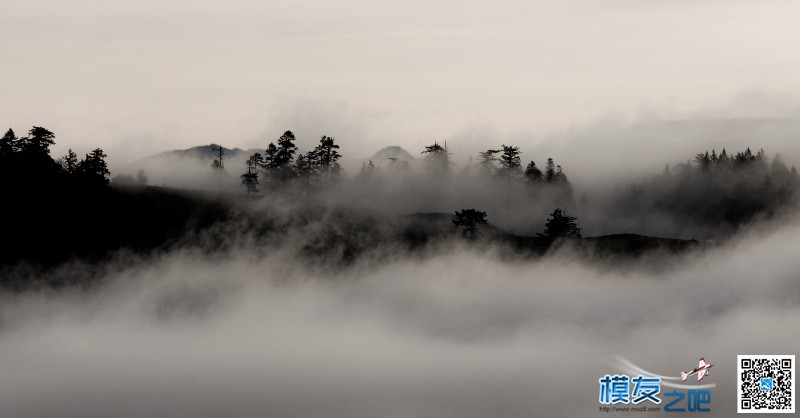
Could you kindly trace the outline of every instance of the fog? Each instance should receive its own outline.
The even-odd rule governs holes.
[[[715,112],[711,115],[698,114],[680,118],[646,115],[631,121],[620,118],[602,119],[546,136],[522,158],[541,158],[552,155],[567,169],[571,179],[578,182],[587,190],[600,188],[607,191],[615,185],[625,185],[632,177],[658,175],[666,164],[674,166],[693,158],[695,154],[714,149],[719,153],[724,147],[729,152],[747,148],[767,150],[771,158],[778,152],[794,164],[800,159],[800,147],[796,138],[800,137],[800,120],[786,117],[758,117],[744,118],[727,116],[725,112]]]
[[[260,172],[256,207],[269,207],[278,212],[304,211],[308,207],[358,212],[388,219],[414,213],[447,213],[466,208],[476,208],[486,212],[492,224],[510,233],[528,236],[541,232],[546,218],[556,208],[561,208],[578,217],[586,236],[625,233],[684,239],[717,240],[734,234],[741,225],[774,215],[775,211],[793,210],[798,183],[788,170],[800,160],[800,151],[789,139],[800,126],[788,121],[698,121],[620,126],[613,124],[578,132],[554,142],[561,145],[548,152],[527,151],[521,148],[520,170],[507,174],[496,161],[487,169],[477,158],[464,162],[458,144],[448,146],[451,164],[446,175],[431,173],[425,155],[420,155],[406,167],[375,159],[375,171],[364,176],[360,165],[366,159],[343,158],[344,173],[334,181],[322,181],[309,188],[302,180],[288,185],[272,183]],[[228,201],[246,193],[239,176],[249,151],[240,151],[226,158],[224,175],[215,174],[210,165],[211,155],[203,156],[163,154],[129,167],[129,173],[143,167],[153,185],[221,192]],[[698,153],[726,148],[729,156],[744,150],[749,143],[755,154],[762,144],[768,146],[763,161],[749,168],[702,171],[694,157]],[[532,183],[521,172],[532,158],[543,172],[549,155],[555,155],[555,165],[562,166],[570,184]],[[779,191],[774,200],[763,197],[761,188],[768,174]],[[298,139],[299,153],[312,148],[307,140]],[[731,139],[727,141],[701,141],[706,137]],[[670,174],[665,174],[663,161],[669,161]],[[500,144],[488,143],[485,149],[498,149]],[[636,142],[646,134],[654,140]],[[595,142],[590,142],[591,132],[598,136]],[[581,147],[580,143],[593,144],[593,148]],[[783,163],[775,165],[778,153]],[[780,197],[784,190],[788,197]]]
[[[296,103],[268,130],[254,130],[245,134],[249,139],[228,136],[200,137],[180,149],[220,142],[226,148],[238,147],[263,154],[269,142],[274,142],[287,129],[295,132],[301,153],[317,146],[321,134],[333,136],[341,147],[342,165],[351,176],[357,174],[362,162],[371,159],[376,152],[387,146],[401,146],[413,156],[419,157],[424,145],[447,142],[456,171],[476,162],[479,152],[498,148],[502,144],[520,146],[522,162],[535,161],[540,167],[551,157],[564,167],[570,178],[589,190],[627,183],[630,178],[660,173],[666,164],[673,166],[692,158],[696,153],[708,150],[766,149],[771,157],[778,152],[790,161],[800,160],[800,124],[795,108],[771,97],[755,96],[753,104],[769,110],[762,114],[742,112],[741,99],[704,112],[650,112],[640,109],[631,115],[617,114],[543,130],[531,125],[511,129],[490,122],[460,126],[443,125],[440,133],[434,136],[425,133],[425,125],[417,125],[421,135],[401,136],[394,134],[391,126],[376,127],[369,124],[370,115],[315,102]],[[165,158],[160,154],[175,147],[167,139],[135,148],[118,148],[129,140],[115,141],[108,150],[112,174],[135,174],[139,168],[146,169],[155,184],[196,188],[208,188],[207,176],[211,160]],[[246,155],[238,155],[234,158],[227,157],[226,166],[234,185],[243,170]],[[56,131],[57,135],[66,139],[56,145],[55,155],[60,155],[71,146],[81,155],[79,144],[70,139],[71,131]],[[389,161],[375,160],[375,164],[386,167]],[[397,121],[398,126],[407,126],[408,122]]]
[[[617,114],[627,119],[652,108],[675,120],[721,108],[724,117],[796,117],[798,57],[788,52],[799,49],[795,29],[799,11],[792,1],[675,2],[589,1],[534,2],[512,1],[501,5],[483,0],[416,2],[345,0],[328,3],[316,0],[255,2],[246,0],[199,4],[182,0],[147,0],[134,3],[76,0],[72,2],[7,0],[0,28],[0,45],[13,65],[4,67],[0,110],[8,126],[47,126],[75,149],[100,146],[122,165],[165,149],[232,141],[242,148],[262,147],[273,134],[296,128],[300,137],[336,136],[352,149],[402,144],[418,149],[430,141],[486,127],[501,134],[499,144],[518,133],[532,144],[549,134]],[[754,100],[753,96],[772,96],[772,100]]]
[[[800,287],[797,280],[800,224],[795,220],[783,228],[775,224],[745,234],[723,246],[679,257],[655,257],[609,269],[576,259],[566,250],[535,261],[501,261],[492,250],[449,243],[429,256],[411,256],[398,252],[389,262],[371,263],[367,260],[342,270],[308,265],[279,249],[265,254],[243,245],[224,253],[206,254],[187,249],[151,257],[108,262],[102,283],[89,289],[45,290],[3,295],[0,311],[0,400],[5,415],[16,416],[370,416],[598,416],[598,377],[619,372],[614,356],[621,355],[648,371],[672,377],[704,356],[717,365],[704,383],[718,383],[712,391],[711,417],[734,414],[736,353],[793,353],[800,344],[800,335],[789,330],[800,318]],[[74,274],[86,267],[77,264],[61,268],[52,275]]]
[[[5,0],[0,17],[0,45],[6,60],[0,79],[2,121],[21,133],[40,125],[56,133],[56,146],[41,149],[40,163],[74,150],[79,157],[100,146],[107,154],[111,177],[146,171],[150,186],[116,184],[98,189],[61,188],[22,158],[4,172],[8,186],[23,185],[9,206],[7,253],[28,255],[0,268],[0,354],[0,416],[550,417],[598,415],[598,378],[621,371],[618,357],[659,375],[675,376],[703,357],[717,365],[703,383],[713,384],[710,417],[734,415],[737,353],[795,353],[800,343],[794,324],[800,322],[798,177],[787,168],[800,163],[799,37],[795,35],[800,9],[793,1],[552,1],[548,2],[304,0],[193,2],[185,0],[98,1]],[[322,134],[336,138],[345,175],[311,185],[299,177],[278,184],[261,180],[259,193],[247,195],[240,181],[249,152],[263,150],[287,129],[296,132],[298,152],[313,150]],[[655,251],[639,257],[626,249],[604,259],[602,244],[556,245],[539,258],[537,242],[508,235],[534,236],[557,207],[576,217],[585,237],[624,233],[684,239],[690,251]],[[477,153],[503,145],[520,146],[522,169],[532,159],[542,171],[549,157],[562,167],[570,182],[529,182],[518,173],[480,172]],[[446,143],[453,164],[447,174],[431,175],[421,157],[405,170],[379,160],[373,176],[359,176],[360,165],[385,146],[401,146],[414,157],[435,141]],[[688,161],[698,153],[724,148],[730,153],[764,148],[769,159],[709,169]],[[213,143],[250,151],[225,157],[225,174],[212,173],[209,159],[155,154]],[[467,207],[487,212],[489,223],[476,243],[462,240],[446,215]],[[409,224],[424,232],[422,238],[405,233]],[[775,169],[775,154],[780,153],[787,167]]]
[[[135,175],[139,169],[144,170],[147,175],[151,185],[188,189],[239,192],[240,176],[247,159],[253,152],[263,152],[263,150],[257,151],[224,148],[223,162],[226,167],[225,176],[219,176],[212,167],[212,163],[216,158],[215,152],[210,151],[217,145],[213,144],[203,145],[197,144],[205,149],[205,153],[195,152],[182,153],[178,151],[167,150],[129,164],[116,166],[112,173],[119,174]]]

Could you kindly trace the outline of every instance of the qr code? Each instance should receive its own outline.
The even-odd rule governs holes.
[[[795,355],[738,355],[738,370],[739,374],[738,381],[739,388],[737,397],[739,413],[795,413],[795,394],[794,375]]]

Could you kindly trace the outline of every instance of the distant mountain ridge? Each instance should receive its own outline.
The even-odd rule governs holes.
[[[214,143],[206,145],[196,146],[189,148],[166,151],[143,158],[142,160],[148,160],[162,158],[178,157],[183,158],[193,158],[210,162],[217,158],[219,145]],[[412,161],[416,158],[399,146],[388,146],[379,150],[369,158],[375,162],[384,161],[391,158],[395,158],[406,161]],[[223,158],[229,157],[233,159],[244,158],[248,157],[256,152],[264,154],[264,149],[253,149],[229,148],[223,147],[224,154]]]
[[[400,160],[409,161],[415,160],[415,158],[409,153],[399,146],[388,146],[378,151],[370,158],[373,162],[384,161],[390,158],[396,158]]]
[[[219,144],[210,144],[208,145],[197,146],[185,149],[178,149],[169,151],[165,151],[145,158],[142,160],[149,160],[153,159],[177,157],[182,158],[193,158],[203,160],[210,162],[217,158]],[[264,152],[256,149],[247,150],[236,148],[232,149],[223,147],[223,157],[237,158],[243,155],[248,156],[255,152]]]

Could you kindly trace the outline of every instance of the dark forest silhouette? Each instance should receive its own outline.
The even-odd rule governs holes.
[[[693,159],[671,167],[667,164],[662,173],[640,182],[634,182],[625,188],[619,188],[611,199],[599,205],[599,212],[612,214],[620,219],[644,213],[654,218],[671,218],[684,225],[684,230],[701,229],[717,231],[717,235],[729,235],[742,225],[761,217],[770,218],[779,210],[796,204],[800,182],[795,168],[787,168],[779,154],[770,162],[763,149],[755,153],[748,148],[730,156],[724,148],[718,155],[715,150],[698,153]]]
[[[81,158],[71,150],[55,160],[49,153],[56,135],[43,127],[34,127],[22,138],[9,129],[0,140],[0,175],[6,190],[0,214],[8,222],[4,232],[7,248],[0,256],[0,266],[24,262],[53,266],[74,259],[102,259],[121,249],[144,253],[175,245],[227,246],[229,228],[240,228],[262,239],[281,243],[288,235],[299,241],[298,251],[313,258],[334,254],[338,261],[354,260],[361,254],[391,243],[413,249],[461,235],[471,241],[504,243],[523,253],[542,254],[556,240],[568,238],[624,253],[639,254],[640,249],[664,245],[684,249],[680,240],[666,240],[623,234],[610,238],[597,237],[583,238],[577,219],[585,226],[628,217],[667,216],[678,220],[690,230],[701,225],[721,231],[733,230],[757,218],[767,218],[795,203],[800,182],[795,167],[788,168],[778,155],[770,163],[764,150],[753,153],[749,148],[731,155],[725,150],[699,153],[687,162],[667,167],[660,174],[618,190],[609,198],[574,202],[572,185],[563,168],[548,157],[541,168],[532,160],[523,161],[520,147],[504,144],[479,153],[477,163],[458,168],[452,161],[453,149],[437,141],[421,150],[420,170],[414,171],[406,161],[391,157],[383,168],[369,160],[354,177],[346,176],[340,164],[340,148],[333,137],[323,135],[313,149],[300,153],[294,133],[288,131],[246,160],[238,193],[203,193],[147,186],[148,176],[141,170],[134,176],[118,173],[109,185],[110,174],[102,148],[94,149]],[[489,192],[498,207],[518,205],[521,197],[547,208],[550,217],[530,215],[542,234],[515,235],[488,224],[487,211],[495,222],[501,217],[490,211],[466,208],[454,214],[418,214],[398,219],[376,212],[359,212],[332,198],[346,185],[383,194],[368,197],[378,199],[396,190],[421,193],[418,199],[435,198],[460,182],[467,185],[476,196]],[[248,213],[234,208],[241,192],[253,200],[288,202],[285,215]],[[211,171],[226,177],[225,152],[216,144]],[[407,188],[393,189],[392,184],[408,184]],[[593,217],[593,213],[608,214],[605,218]],[[567,215],[565,208],[569,207],[574,216]]]
[[[0,266],[13,266],[20,263],[45,266],[53,266],[72,260],[102,260],[120,249],[146,253],[186,233],[203,228],[225,219],[226,213],[222,206],[212,202],[198,206],[196,201],[187,199],[172,191],[149,188],[144,192],[148,179],[143,171],[138,172],[135,178],[129,175],[116,176],[120,188],[110,188],[110,174],[106,161],[107,156],[102,149],[96,148],[81,158],[71,149],[62,157],[54,159],[50,154],[50,147],[55,144],[55,134],[45,128],[33,127],[25,137],[18,137],[11,128],[0,138],[0,176],[4,190],[4,197],[0,206],[0,218],[6,220],[3,230],[3,250],[0,254]],[[124,187],[137,184],[136,188]]]
[[[17,190],[31,188],[73,187],[84,188],[100,188],[109,185],[109,171],[105,160],[107,156],[100,147],[93,150],[83,158],[79,160],[77,154],[70,149],[66,155],[56,160],[50,156],[50,147],[56,142],[54,133],[44,128],[33,126],[26,136],[18,138],[13,130],[9,129],[0,140],[0,176],[6,180],[6,186]]]

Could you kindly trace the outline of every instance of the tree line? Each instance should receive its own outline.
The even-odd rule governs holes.
[[[259,191],[258,187],[261,182],[266,182],[273,185],[285,184],[293,180],[298,181],[306,185],[311,185],[340,176],[343,170],[338,162],[342,155],[338,152],[339,147],[333,137],[322,136],[319,143],[313,150],[296,155],[299,148],[295,145],[295,135],[290,131],[286,131],[277,141],[277,145],[273,142],[269,143],[264,154],[255,153],[248,158],[245,163],[247,171],[241,175],[241,183],[246,189],[248,193],[254,193]]]
[[[537,233],[537,236],[547,241],[552,242],[558,239],[577,239],[582,238],[582,230],[577,221],[577,217],[569,216],[566,212],[560,208],[556,208],[549,216],[545,223],[544,233]],[[470,241],[475,241],[481,236],[480,225],[484,225],[488,223],[486,212],[475,209],[463,209],[460,211],[456,211],[452,220],[454,227],[461,228],[462,236]]]
[[[94,149],[83,158],[79,159],[76,153],[69,149],[68,153],[62,157],[54,160],[50,155],[50,147],[55,144],[55,134],[46,128],[34,126],[29,131],[27,135],[19,138],[12,129],[8,129],[0,140],[0,172],[3,178],[12,178],[16,179],[11,186],[18,187],[30,187],[40,189],[62,183],[86,187],[104,187],[108,185],[110,173],[105,160],[107,156],[101,148]]]
[[[704,232],[716,236],[734,233],[738,227],[760,216],[772,217],[779,210],[797,202],[797,192],[800,186],[796,167],[787,167],[778,153],[771,161],[763,149],[754,152],[749,148],[731,154],[725,149],[718,153],[714,150],[697,153],[693,158],[673,166],[666,165],[662,173],[642,181],[634,182],[624,188],[618,187],[612,198],[594,205],[602,213],[611,215],[612,219],[631,219],[646,214],[654,219],[661,219],[670,222],[669,228],[676,235]]]
[[[275,142],[269,142],[264,154],[254,153],[245,161],[245,172],[240,175],[242,185],[249,194],[259,192],[259,187],[265,183],[278,188],[292,181],[309,186],[340,178],[343,170],[339,162],[342,156],[333,137],[323,136],[315,148],[303,154],[298,154],[298,148],[295,144],[296,137],[291,131],[287,131]],[[501,145],[500,149],[490,149],[479,153],[478,172],[484,176],[497,179],[511,179],[522,180],[532,185],[548,185],[557,186],[571,198],[572,192],[571,185],[561,166],[556,164],[552,158],[548,158],[543,171],[532,160],[523,169],[520,148],[512,145]],[[451,160],[451,154],[446,144],[442,145],[437,141],[421,150],[424,171],[434,178],[446,178],[450,175],[455,164]],[[380,170],[372,161],[364,162],[356,179],[365,180],[375,176]],[[389,158],[389,169],[403,172],[408,170],[409,162],[395,158]],[[211,164],[215,171],[223,170],[221,148],[220,156]]]

